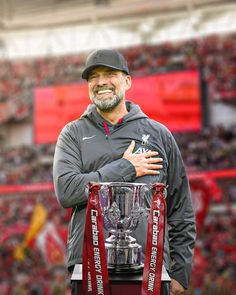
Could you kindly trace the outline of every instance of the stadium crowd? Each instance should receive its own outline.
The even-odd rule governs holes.
[[[222,126],[213,127],[198,133],[181,133],[175,134],[176,139],[180,147],[188,172],[198,171],[202,171],[220,169],[230,169],[236,167],[236,127],[226,128]],[[52,165],[54,150],[54,145],[47,144],[43,145],[40,145],[0,148],[0,165],[5,168],[0,170],[0,184],[22,184],[27,183],[50,182],[52,181]]]
[[[1,167],[5,167],[0,172],[0,184],[20,184],[29,183],[48,182],[52,181],[52,162],[54,150],[54,145],[25,145],[14,147],[0,148],[0,161]]]
[[[229,207],[227,211],[223,213],[212,213],[207,216],[201,231],[198,235],[194,258],[192,278],[192,287],[188,294],[195,295],[230,295],[236,287],[236,215]]]
[[[63,229],[61,238],[65,240],[65,230],[67,226],[67,210],[59,208],[53,192],[44,193],[4,195],[0,191],[0,230],[2,234],[0,238],[0,263],[1,267],[0,272],[0,295],[55,295],[66,294],[69,280],[66,274],[64,263],[50,265],[35,243],[27,245],[25,258],[21,260],[15,258],[15,248],[23,241],[32,221],[32,217],[36,204],[40,202],[47,213],[46,223],[53,222],[57,228]],[[199,67],[203,67],[205,79],[208,83],[209,97],[211,101],[226,100],[235,104],[236,98],[236,34],[218,35],[176,43],[166,43],[161,45],[141,46],[122,50],[129,62],[132,75],[140,76],[168,70],[189,69]],[[222,186],[224,196],[222,203],[228,211],[224,212],[209,212],[198,234],[197,245],[194,258],[193,277],[188,295],[225,295],[232,294],[232,290],[236,288],[236,215],[235,210],[231,210],[236,202],[236,186],[234,182],[230,182]],[[33,107],[33,92],[35,87],[77,82],[81,81],[80,75],[85,59],[84,53],[72,56],[50,57],[32,60],[12,61],[0,60],[0,123],[23,120],[31,116]],[[182,133],[174,134],[182,153],[188,172],[211,171],[222,169],[236,169],[236,125],[229,128],[219,126],[210,128],[198,133]],[[53,144],[6,147],[0,144],[0,185],[8,185],[52,182],[52,163],[55,146]],[[5,140],[0,135],[0,143]]]
[[[127,59],[130,66],[131,75],[144,75],[171,70],[199,68],[203,68],[205,80],[208,82],[209,99],[216,100],[226,99],[231,101],[236,95],[236,33],[227,35],[214,35],[203,38],[174,43],[168,42],[158,45],[144,45],[121,50]],[[57,57],[44,57],[31,60],[12,61],[10,60],[0,60],[0,122],[5,122],[11,120],[20,120],[30,115],[32,110],[33,105],[32,101],[33,93],[35,87],[69,83],[81,81],[81,74],[85,61],[85,53],[80,53],[77,55],[73,55]]]

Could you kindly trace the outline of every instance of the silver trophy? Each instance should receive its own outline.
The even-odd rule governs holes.
[[[143,269],[142,252],[142,246],[137,243],[135,238],[134,238],[129,235],[137,228],[141,215],[146,214],[146,199],[145,195],[149,193],[150,195],[150,189],[146,184],[138,183],[132,183],[114,182],[112,183],[100,183],[99,197],[102,210],[104,228],[109,232],[110,236],[106,239],[105,244],[106,253],[108,270],[111,272],[139,271]]]

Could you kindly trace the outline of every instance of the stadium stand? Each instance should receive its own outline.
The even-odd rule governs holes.
[[[64,294],[68,288],[69,282],[65,269],[63,241],[65,244],[68,216],[69,212],[59,207],[52,189],[27,192],[16,190],[8,194],[1,190],[3,186],[26,187],[30,184],[47,184],[52,182],[52,164],[54,149],[54,145],[38,145],[4,146],[4,136],[0,137],[0,165],[0,223],[1,238],[0,249],[0,265],[5,266],[0,268],[0,294],[15,295],[56,295]],[[208,84],[210,102],[226,101],[235,105],[236,99],[236,33],[227,35],[218,35],[174,43],[169,42],[161,45],[145,45],[122,50],[129,62],[132,75],[137,76],[177,69],[188,69],[195,68],[200,66],[204,68],[205,78]],[[236,209],[236,186],[235,177],[231,179],[218,180],[222,197],[220,201],[210,200],[210,206],[206,217],[199,232],[194,259],[194,264],[190,295],[229,295],[236,289]],[[4,124],[31,119],[33,107],[33,89],[38,86],[67,84],[81,81],[80,74],[84,64],[85,54],[67,56],[40,58],[33,60],[12,61],[8,60],[0,60],[0,122]],[[181,150],[187,169],[189,173],[229,170],[235,171],[236,163],[236,125],[229,128],[222,126],[213,126],[198,133],[182,133],[174,134]],[[45,218],[45,224],[35,231],[31,231],[34,213],[37,207]],[[55,234],[51,237],[47,237],[47,229],[44,225],[50,226],[50,231]],[[60,227],[60,232],[54,229]]]
[[[177,69],[188,69],[200,67],[204,68],[205,78],[208,84],[209,100],[225,100],[230,101],[235,104],[236,91],[235,87],[236,83],[235,79],[236,67],[236,34],[222,35],[214,35],[199,39],[195,39],[174,43],[169,42],[159,45],[145,45],[121,50],[126,57],[130,65],[131,73],[136,76]],[[0,90],[0,122],[6,122],[12,120],[20,120],[30,115],[32,111],[32,94],[34,87],[50,85],[55,85],[75,82],[77,83],[81,81],[80,74],[85,61],[85,55],[82,54],[68,56],[39,58],[34,60],[13,61],[7,60],[0,60],[0,77],[1,81]]]

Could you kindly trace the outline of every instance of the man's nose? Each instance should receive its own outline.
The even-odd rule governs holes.
[[[99,75],[97,78],[97,85],[104,85],[108,83],[108,77],[107,77],[103,75]]]

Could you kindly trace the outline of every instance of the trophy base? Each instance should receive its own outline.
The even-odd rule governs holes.
[[[111,274],[116,273],[125,274],[129,273],[130,275],[131,271],[133,273],[141,273],[143,272],[144,264],[142,264],[138,266],[134,265],[116,265],[114,266],[108,265],[108,272]]]
[[[106,240],[105,247],[106,251],[107,265],[109,273],[120,273],[141,272],[144,266],[142,260],[142,249],[141,245],[137,244],[135,239],[129,236],[128,239],[122,240],[117,240],[113,235]]]

